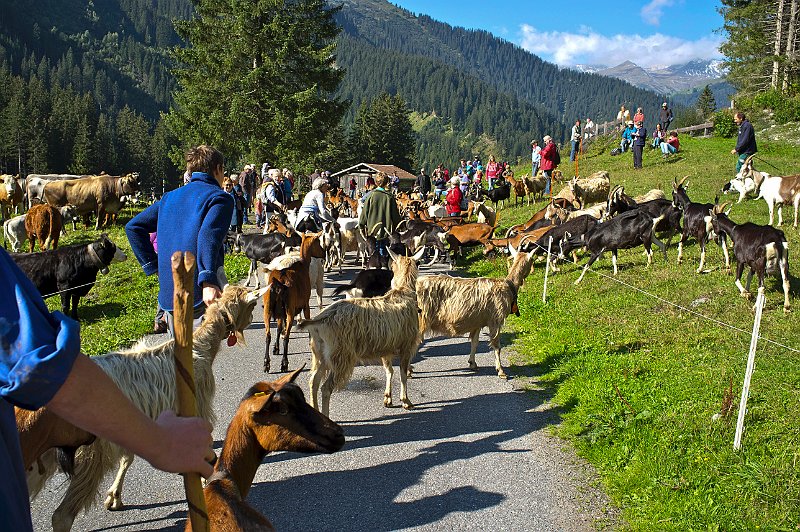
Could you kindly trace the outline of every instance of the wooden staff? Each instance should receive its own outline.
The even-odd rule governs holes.
[[[189,252],[183,253],[179,251],[173,254],[171,258],[174,286],[174,328],[175,342],[174,353],[176,369],[178,415],[184,417],[192,417],[197,415],[192,349],[193,345],[194,284],[195,256]],[[183,473],[184,484],[189,510],[189,517],[193,532],[209,532],[209,525],[207,511],[199,473]]]

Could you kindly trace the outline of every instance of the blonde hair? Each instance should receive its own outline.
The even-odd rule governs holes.
[[[189,149],[185,156],[187,172],[203,172],[211,174],[219,167],[224,167],[224,157],[221,152],[212,146],[203,144]]]

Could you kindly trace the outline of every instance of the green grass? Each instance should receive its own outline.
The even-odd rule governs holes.
[[[713,271],[696,275],[700,249],[694,242],[685,249],[683,265],[676,265],[676,238],[668,252],[668,263],[657,253],[649,270],[641,248],[620,252],[618,279],[713,319],[745,329],[740,333],[589,272],[580,286],[573,286],[582,265],[564,264],[560,273],[550,274],[547,304],[542,303],[543,266],[537,265],[520,294],[521,318],[509,318],[518,375],[533,376],[534,387],[545,387],[560,408],[562,421],[553,431],[569,440],[596,467],[611,498],[623,509],[626,529],[635,530],[797,530],[800,525],[800,360],[798,354],[763,341],[759,342],[741,452],[732,449],[738,406],[753,322],[752,303],[740,297],[732,275],[725,275],[720,247],[709,244],[706,267]],[[632,196],[658,186],[670,195],[672,179],[689,175],[689,196],[697,202],[711,202],[734,172],[733,139],[682,139],[682,153],[665,162],[659,152],[646,150],[643,170],[633,170],[631,155],[608,156],[611,144],[580,159],[580,176],[603,169]],[[783,315],[781,284],[773,278],[767,282],[767,301],[761,325],[761,335],[798,350],[796,314]],[[761,141],[759,157],[791,173],[800,170],[795,147]],[[768,212],[764,201],[748,200],[732,208],[731,219],[767,224]],[[475,275],[505,275],[505,259],[485,260],[476,250],[466,259],[465,267]],[[501,229],[527,218],[534,208],[501,209]],[[729,417],[712,422],[732,379],[734,411]],[[798,308],[798,265],[790,263],[793,305]],[[610,252],[592,266],[594,271],[612,276]],[[783,226],[792,250],[800,248],[797,230]],[[567,177],[574,171],[566,159],[561,167]],[[739,196],[722,196],[733,201]]]
[[[156,275],[146,277],[133,254],[123,228],[125,223],[130,219],[130,215],[120,215],[117,226],[108,229],[109,238],[125,252],[129,259],[125,262],[112,264],[107,275],[98,274],[98,281],[86,297],[81,299],[78,310],[80,318],[82,351],[92,356],[131,345],[152,330],[158,291],[158,280]],[[234,282],[246,276],[249,261],[240,255],[226,255],[225,266],[230,282]],[[60,245],[88,242],[99,236],[100,231],[86,230],[78,223],[78,231],[71,232],[60,240]],[[45,300],[50,310],[61,310],[60,297],[54,296]]]

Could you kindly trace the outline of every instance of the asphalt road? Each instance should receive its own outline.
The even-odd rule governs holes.
[[[268,456],[259,470],[247,499],[282,531],[480,530],[553,531],[589,530],[615,523],[615,511],[597,487],[596,476],[565,442],[548,434],[547,427],[560,421],[557,409],[548,404],[546,394],[521,390],[532,377],[522,368],[510,367],[511,380],[501,380],[495,374],[492,355],[483,335],[477,358],[479,372],[467,370],[468,338],[426,340],[414,364],[414,378],[409,381],[409,397],[416,407],[411,411],[383,406],[384,371],[380,365],[357,367],[348,388],[331,396],[331,418],[343,425],[347,442],[342,450],[332,455],[304,455],[280,452]],[[101,505],[76,519],[74,530],[88,531],[183,530],[186,511],[181,477],[155,470],[138,458],[127,475],[123,493],[126,510],[107,512]],[[227,426],[244,392],[256,381],[275,379],[262,373],[264,329],[260,304],[245,335],[248,346],[224,347],[213,367],[218,380],[215,407],[220,424],[214,430],[217,448],[221,446]],[[65,477],[57,476],[32,505],[34,529],[50,530],[50,517],[63,494]],[[290,346],[290,370],[311,362],[307,335],[295,331]],[[350,268],[341,275],[326,275],[326,295],[357,270]],[[399,404],[399,376],[395,371],[395,404]],[[307,371],[297,378],[307,395]],[[423,268],[422,275],[442,268]],[[272,359],[272,369],[279,368],[279,361]],[[103,482],[103,496],[111,481]]]

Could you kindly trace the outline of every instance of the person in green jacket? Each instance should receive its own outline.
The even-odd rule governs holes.
[[[382,265],[388,266],[388,253],[387,249],[389,237],[394,231],[401,219],[395,198],[386,190],[389,180],[387,175],[382,172],[378,172],[375,177],[376,187],[367,197],[359,217],[359,225],[367,235],[376,238],[376,249]]]

